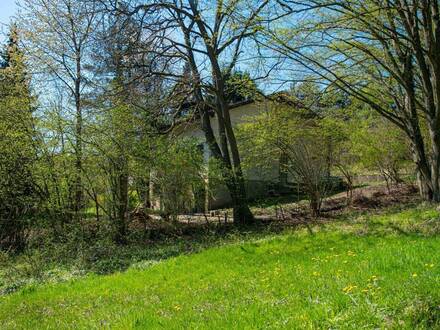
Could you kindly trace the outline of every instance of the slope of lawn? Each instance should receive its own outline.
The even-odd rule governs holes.
[[[427,207],[419,207],[408,210],[389,212],[385,215],[361,216],[313,228],[313,235],[304,230],[286,232],[280,235],[209,249],[196,254],[177,257],[156,264],[144,270],[131,270],[107,276],[90,276],[79,280],[58,284],[30,287],[13,294],[0,297],[0,329],[52,329],[83,328],[148,329],[153,328],[176,329],[187,328],[216,329],[233,328],[237,329],[264,328],[323,328],[356,329],[362,328],[431,329],[440,328],[440,235],[440,220],[437,210]]]

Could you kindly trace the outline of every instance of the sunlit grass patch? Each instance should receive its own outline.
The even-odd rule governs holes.
[[[440,237],[423,228],[437,219],[438,211],[428,206],[376,215],[367,215],[347,221],[335,222],[314,230],[313,235],[301,230],[208,249],[193,255],[181,256],[150,265],[147,269],[134,269],[107,276],[90,276],[84,279],[65,283],[34,287],[0,298],[0,328],[10,329],[23,328],[35,329],[42,328],[60,329],[67,328],[163,328],[170,329],[193,328],[211,329],[226,328],[335,328],[351,329],[364,328],[432,329],[440,326]]]

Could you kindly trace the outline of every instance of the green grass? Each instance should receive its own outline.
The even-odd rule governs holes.
[[[32,286],[10,295],[0,297],[0,329],[52,329],[83,328],[148,329],[152,328],[179,329],[185,328],[216,329],[232,328],[237,329],[281,328],[288,329],[327,328],[347,329],[374,328],[416,329],[440,329],[440,235],[440,222],[438,212],[429,207],[419,207],[408,210],[388,212],[382,215],[356,217],[314,228],[314,236],[302,230],[211,248],[196,254],[179,256],[154,264],[143,270],[130,269],[124,272],[105,276],[91,275],[85,278],[64,283]]]

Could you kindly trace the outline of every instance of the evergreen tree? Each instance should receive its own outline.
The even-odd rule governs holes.
[[[25,217],[31,212],[36,201],[37,194],[32,178],[32,166],[35,156],[33,141],[32,108],[32,99],[26,72],[26,66],[23,55],[18,44],[18,32],[16,26],[12,26],[7,44],[1,56],[0,81],[0,210],[0,247],[19,249],[24,246]]]

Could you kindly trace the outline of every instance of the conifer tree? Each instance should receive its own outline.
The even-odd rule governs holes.
[[[32,100],[24,56],[20,49],[18,40],[19,36],[17,28],[14,24],[10,30],[9,39],[5,48],[1,55],[0,82],[0,201],[0,247],[4,247],[16,249],[21,249],[24,244],[25,218],[31,212],[36,201],[37,192],[32,177],[32,167],[35,156],[33,135]]]

